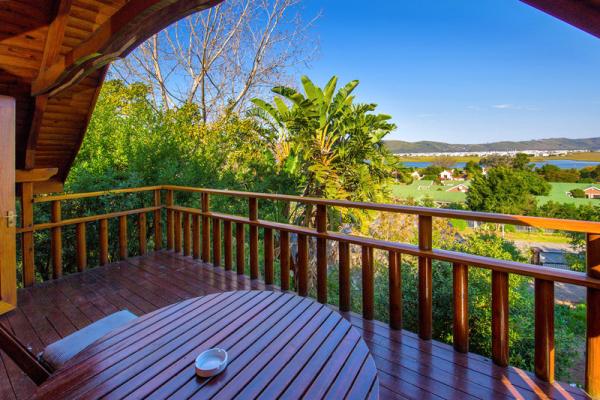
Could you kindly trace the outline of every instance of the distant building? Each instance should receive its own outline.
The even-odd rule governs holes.
[[[453,174],[452,170],[443,170],[439,175],[440,179],[443,180],[453,180]]]
[[[422,178],[422,177],[418,171],[413,171],[410,176],[415,180],[421,180]]]
[[[593,199],[600,199],[600,189],[594,186],[584,189],[583,191],[585,194],[586,198]]]
[[[469,191],[469,187],[465,184],[460,184],[455,186],[454,186],[446,190],[448,192],[458,192],[465,193]]]

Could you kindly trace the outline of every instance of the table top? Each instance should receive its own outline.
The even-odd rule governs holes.
[[[311,299],[292,294],[269,291],[238,291],[215,294],[191,299],[163,308],[139,318],[126,326],[102,338],[81,352],[55,373],[37,391],[36,398],[80,399],[85,398],[210,398],[296,398],[378,398],[379,388],[376,366],[360,334],[336,311]],[[221,374],[211,378],[200,378],[195,376],[194,361],[199,353],[213,347],[225,348],[229,356],[229,364]]]

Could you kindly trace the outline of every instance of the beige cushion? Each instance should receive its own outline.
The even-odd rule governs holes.
[[[113,330],[121,327],[138,317],[136,315],[127,310],[122,310],[105,317],[89,325],[84,328],[69,335],[47,346],[41,355],[42,361],[55,370],[59,368],[69,360],[88,346]]]

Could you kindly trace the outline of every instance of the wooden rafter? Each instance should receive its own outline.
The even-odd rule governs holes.
[[[39,76],[32,84],[32,95],[50,94],[52,96],[72,86],[93,72],[100,69],[116,59],[124,56],[149,37],[163,29],[172,23],[188,15],[219,3],[223,0],[131,0],[99,27],[89,38],[40,72]]]
[[[536,8],[583,30],[599,38],[600,38],[600,2],[597,0],[520,0]]]

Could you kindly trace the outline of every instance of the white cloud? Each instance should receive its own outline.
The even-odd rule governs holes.
[[[514,105],[510,104],[495,104],[497,105],[492,105],[492,108],[499,109],[512,109],[517,108]]]

